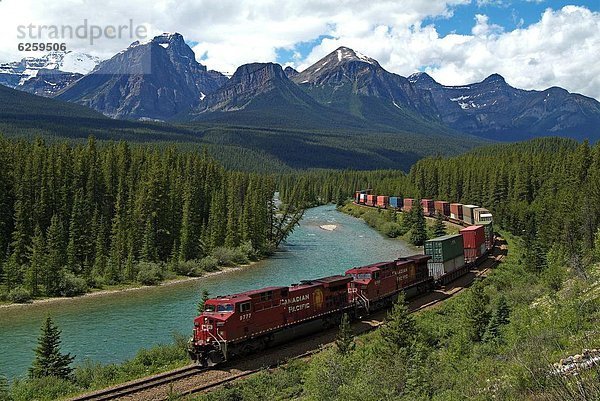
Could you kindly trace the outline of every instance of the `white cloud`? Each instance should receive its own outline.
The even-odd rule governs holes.
[[[382,0],[375,2],[360,0],[168,0],[149,2],[145,0],[55,0],[41,3],[37,0],[1,0],[0,5],[0,61],[17,60],[25,55],[17,51],[16,26],[30,24],[63,24],[80,25],[86,18],[90,24],[102,26],[128,24],[131,18],[136,25],[143,24],[152,34],[179,31],[189,40],[197,43],[194,48],[198,58],[211,69],[232,72],[239,65],[255,61],[275,61],[279,50],[284,49],[294,54],[291,64],[300,70],[339,46],[349,46],[376,59],[387,69],[406,76],[419,69],[424,69],[443,84],[462,84],[480,80],[495,72],[502,74],[510,84],[528,89],[541,89],[556,85],[600,99],[600,65],[597,61],[600,48],[600,13],[576,6],[567,6],[557,10],[547,9],[536,24],[507,31],[482,14],[475,16],[470,34],[441,36],[435,26],[437,19],[451,17],[455,7],[474,3],[478,0]],[[128,46],[132,39],[127,36],[120,39],[103,39],[90,46],[86,40],[67,41],[69,48],[107,57]],[[316,45],[303,60],[298,53],[298,43],[313,41],[323,35],[328,36]]]
[[[451,34],[441,37],[433,24],[423,26],[419,23],[407,26],[393,26],[388,30],[382,31],[374,28],[367,34],[337,36],[333,39],[326,39],[316,46],[301,66],[305,67],[340,45],[346,45],[378,59],[386,69],[406,76],[419,69],[423,69],[441,83],[449,85],[461,85],[482,80],[493,73],[501,73],[510,85],[526,89],[545,89],[552,86],[561,86],[570,91],[580,93],[600,99],[600,66],[597,55],[600,51],[600,14],[583,7],[566,6],[559,10],[546,9],[537,23],[506,32],[499,26],[491,23],[486,15],[476,15],[470,35]]]

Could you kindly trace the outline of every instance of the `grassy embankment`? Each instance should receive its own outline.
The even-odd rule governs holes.
[[[361,218],[371,227],[375,229],[384,235],[391,238],[399,238],[408,242],[410,241],[410,225],[405,222],[406,213],[396,212],[392,210],[380,209],[356,205],[352,203],[348,203],[338,209],[342,212],[357,218]],[[427,226],[427,234],[428,238],[435,238],[433,230],[435,222],[435,218],[426,218]],[[460,227],[454,224],[448,222],[444,222],[447,234],[458,234]]]

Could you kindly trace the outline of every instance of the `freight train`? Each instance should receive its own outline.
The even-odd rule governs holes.
[[[464,274],[479,263],[493,244],[493,231],[491,217],[484,225],[470,226],[462,230],[460,234],[441,237],[427,241],[424,248],[425,255],[415,255],[346,270],[345,274],[304,281],[290,286],[269,287],[226,296],[221,296],[207,300],[202,313],[194,319],[193,335],[188,345],[188,351],[191,359],[204,366],[213,366],[238,356],[248,354],[338,325],[344,312],[352,319],[363,317],[392,304],[401,292],[408,298],[432,291],[436,286],[445,284]],[[356,203],[373,207],[394,208],[405,211],[414,204],[414,199],[372,195],[361,190],[355,199]],[[471,225],[470,220],[464,220],[463,209],[442,201],[422,200],[430,215],[438,211],[451,220],[463,225]],[[489,214],[487,210],[476,215],[480,219]],[[474,206],[466,209],[470,211],[478,208]]]

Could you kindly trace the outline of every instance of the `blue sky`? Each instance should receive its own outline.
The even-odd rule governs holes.
[[[546,9],[559,9],[568,5],[576,5],[583,6],[593,11],[600,11],[600,0],[572,1],[540,0],[475,0],[465,5],[458,5],[451,8],[452,17],[436,16],[424,18],[422,24],[426,25],[433,24],[440,35],[445,36],[452,33],[467,35],[471,34],[476,14],[487,15],[491,23],[499,26],[506,31],[527,27],[538,22]],[[303,58],[309,55],[311,50],[325,38],[331,38],[331,35],[321,35],[313,40],[297,43],[293,49],[278,49],[276,62],[283,64],[291,64],[295,63],[294,54],[298,53]],[[418,70],[423,70],[425,66],[420,66]]]
[[[507,30],[511,30],[522,27],[526,28],[528,26],[539,21],[540,17],[547,8],[559,9],[565,6],[574,4],[586,7],[591,10],[600,11],[600,1],[596,0],[578,1],[555,1],[551,0],[531,1],[490,0],[488,1],[475,1],[463,6],[458,6],[454,8],[454,15],[450,18],[427,18],[424,23],[434,23],[440,34],[445,35],[453,32],[461,34],[469,34],[476,14],[484,14],[488,16],[491,22],[500,26]]]

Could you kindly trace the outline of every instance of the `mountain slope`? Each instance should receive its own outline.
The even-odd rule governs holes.
[[[418,73],[410,76],[409,80],[419,89],[430,93],[434,101],[441,118],[447,125],[459,131],[497,140],[521,140],[539,136],[558,135],[579,139],[588,138],[594,140],[600,139],[600,103],[594,99],[577,94],[573,94],[561,88],[554,87],[541,91],[528,91],[514,88],[507,84],[503,77],[497,74],[493,74],[481,82],[463,86],[445,86],[438,83],[425,73]]]
[[[346,113],[340,113],[320,104],[303,91],[289,79],[279,64],[271,63],[252,63],[239,67],[229,81],[216,91],[206,96],[197,108],[190,113],[180,118],[185,120],[216,122],[231,125],[241,125],[265,127],[276,127],[287,128],[291,130],[304,129],[370,129],[366,123]]]
[[[336,50],[292,78],[303,90],[321,103],[340,111],[346,112],[371,123],[388,126],[396,130],[425,133],[450,133],[448,129],[440,124],[437,117],[437,112],[430,96],[427,92],[420,92],[405,78],[387,71],[381,67],[377,61],[345,47],[341,47]]]
[[[181,112],[197,105],[202,98],[222,85],[228,79],[220,73],[209,71],[195,60],[195,56],[180,34],[163,34],[146,43],[135,42],[127,49],[99,65],[93,72],[77,81],[58,95],[60,99],[81,104],[99,111],[108,116],[123,119],[136,119],[165,120],[171,118]]]

